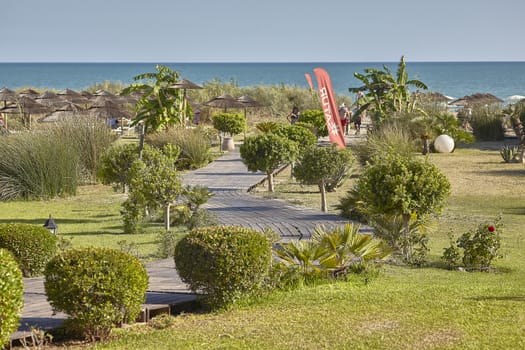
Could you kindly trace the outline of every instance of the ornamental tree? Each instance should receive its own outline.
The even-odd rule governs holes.
[[[130,171],[130,194],[128,199],[124,204],[124,210],[128,212],[139,213],[138,208],[145,208],[153,210],[163,208],[165,211],[165,226],[166,230],[170,230],[170,208],[172,203],[174,203],[183,192],[182,183],[175,165],[175,159],[163,153],[159,150],[153,148],[144,153],[144,159],[139,159],[133,162]]]
[[[274,192],[273,172],[280,167],[293,161],[297,158],[299,151],[297,143],[280,136],[269,133],[267,134],[262,134],[246,138],[240,149],[240,154],[244,163],[251,172],[263,171],[267,176],[269,192]]]
[[[328,131],[325,120],[324,114],[322,110],[306,110],[300,113],[298,122],[305,123],[315,126],[317,136],[320,137],[328,136]]]
[[[212,119],[214,128],[219,131],[226,133],[229,133],[231,137],[242,132],[246,129],[246,119],[243,114],[237,113],[221,113],[213,116]]]
[[[295,162],[293,170],[293,176],[302,183],[309,185],[317,185],[321,193],[321,211],[327,212],[326,193],[327,186],[334,183],[339,184],[349,173],[354,159],[352,153],[349,149],[337,149],[335,143],[327,147],[317,147],[315,146],[306,148],[304,154]]]
[[[275,127],[272,131],[275,135],[281,136],[293,141],[297,142],[301,154],[309,147],[313,146],[317,144],[317,138],[312,131],[308,129],[301,126],[297,126],[295,124],[291,125],[279,125]]]

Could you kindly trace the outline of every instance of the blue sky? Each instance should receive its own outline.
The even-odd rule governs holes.
[[[525,47],[520,39],[524,32],[523,17],[525,10],[525,0],[285,0],[39,0],[1,0],[2,17],[0,21],[1,47],[0,62],[327,62],[338,61],[345,62],[398,61],[401,55],[405,55],[407,61],[525,61]]]

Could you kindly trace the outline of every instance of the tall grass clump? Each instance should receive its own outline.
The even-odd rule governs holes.
[[[98,160],[115,138],[111,133],[109,129],[102,121],[77,119],[48,126],[37,131],[2,136],[2,147],[0,147],[0,200],[10,200],[18,198],[29,199],[45,199],[75,194],[78,185],[82,183],[93,182],[96,174]]]
[[[184,169],[194,169],[207,165],[211,159],[210,151],[212,143],[212,134],[208,132],[209,128],[198,127],[193,129],[175,128],[147,135],[146,142],[157,148],[162,148],[169,143],[180,147],[180,152],[177,167]]]
[[[367,142],[356,145],[354,151],[361,164],[364,164],[375,156],[386,155],[384,154],[395,153],[400,155],[411,156],[417,149],[417,143],[412,133],[407,126],[401,123],[391,122],[384,123],[378,128],[369,132]]]
[[[89,183],[94,183],[96,179],[97,170],[100,158],[104,153],[116,139],[116,135],[112,133],[110,129],[103,120],[91,118],[76,118],[73,120],[65,120],[49,127],[47,131],[56,142],[75,150],[79,157],[79,181],[84,184]]]
[[[477,141],[494,141],[503,140],[504,136],[503,121],[503,116],[500,109],[485,107],[474,108],[472,113],[471,124],[473,129],[473,133]]]
[[[69,144],[53,138],[46,132],[39,133],[25,133],[2,137],[2,147],[0,147],[0,200],[10,200],[19,198],[28,199],[40,198],[44,199],[67,195],[75,195],[78,184],[78,176],[79,154]]]

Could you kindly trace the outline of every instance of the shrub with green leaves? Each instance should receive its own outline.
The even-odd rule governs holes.
[[[497,258],[501,258],[502,254],[499,252],[501,245],[501,237],[502,229],[501,216],[491,223],[480,223],[476,229],[472,229],[464,233],[454,242],[452,235],[449,236],[451,241],[449,247],[445,248],[442,258],[450,267],[464,266],[469,269],[482,270],[486,270],[490,269],[492,262]]]
[[[246,119],[243,114],[237,113],[221,113],[213,116],[212,119],[214,128],[222,132],[230,134],[231,137],[242,132],[246,129]]]
[[[42,226],[26,224],[16,224],[0,224],[0,248],[4,248],[12,252],[18,264],[20,269],[25,277],[37,276],[42,274],[47,263],[57,252],[57,237],[48,230]]]
[[[19,321],[23,306],[23,291],[24,287],[21,272],[12,254],[8,250],[0,248],[0,308],[1,312],[0,323],[0,347],[8,343],[11,335],[19,327]]]
[[[281,136],[298,143],[300,153],[302,153],[309,147],[313,146],[317,144],[317,138],[308,128],[292,125],[280,125],[274,128],[273,133],[279,136]]]
[[[134,144],[121,144],[110,147],[101,157],[97,176],[102,182],[104,184],[114,184],[114,189],[121,189],[125,191],[130,182],[129,171],[133,162],[138,159],[139,155],[138,145]]]
[[[399,239],[405,243],[400,245],[405,261],[409,262],[414,261],[414,254],[419,251],[413,248],[413,244],[427,244],[423,239],[412,239],[410,224],[413,217],[421,222],[428,215],[438,215],[450,190],[450,184],[444,174],[433,164],[428,161],[393,153],[388,153],[373,158],[373,162],[366,167],[355,186],[350,197],[354,200],[342,200],[340,206],[342,211],[348,212],[352,209],[357,209],[369,219],[369,223],[374,223],[370,219],[382,217],[389,220],[401,219],[401,224]],[[345,208],[344,205],[351,205],[356,203],[358,208]],[[395,222],[386,222],[388,227],[396,227]],[[417,264],[421,264],[421,259],[417,259]]]
[[[253,229],[233,226],[215,226],[209,227],[196,228],[178,242],[175,248],[174,260],[179,275],[192,291],[204,294],[206,303],[212,308],[222,308],[230,305],[242,297],[251,295],[260,289],[263,282],[268,273],[271,262],[271,240],[267,235]]]
[[[64,312],[69,315],[69,320],[66,324],[71,332],[90,340],[103,339],[107,338],[112,328],[124,322],[134,322],[141,311],[140,305],[145,301],[145,295],[148,284],[148,277],[145,267],[136,257],[115,249],[99,248],[92,248],[71,249],[62,253],[51,260],[46,267],[44,284],[47,297],[54,310]]]
[[[301,112],[299,118],[298,122],[305,123],[309,124],[314,126],[316,130],[316,135],[319,137],[323,137],[328,136],[328,128],[327,130],[324,114],[322,110],[306,110]]]

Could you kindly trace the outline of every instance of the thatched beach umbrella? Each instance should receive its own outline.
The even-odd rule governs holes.
[[[465,96],[449,103],[451,105],[455,106],[459,106],[470,107],[478,105],[487,105],[496,104],[504,101],[495,96],[491,94],[487,93],[476,93],[471,95]]]
[[[229,108],[244,108],[245,106],[243,103],[238,101],[230,95],[226,94],[222,95],[214,98],[202,104],[205,106],[216,108],[221,108],[225,110],[225,111]]]
[[[57,105],[58,103],[62,103],[66,100],[63,99],[57,94],[51,91],[47,91],[42,94],[36,97],[34,100],[39,103],[45,105],[49,107],[53,107]]]
[[[17,96],[16,92],[5,87],[4,86],[1,90],[0,88],[0,101],[3,101],[4,103],[4,107],[8,106],[7,105],[7,102],[11,102],[16,100]]]
[[[51,109],[47,106],[43,105],[28,97],[22,96],[12,103],[1,109],[0,110],[1,113],[20,114],[23,116],[23,120],[26,125],[30,130],[32,121],[32,114],[40,114],[50,112]]]
[[[131,119],[130,113],[126,111],[118,104],[110,100],[106,100],[103,96],[98,96],[94,101],[94,103],[89,110],[91,114],[98,118],[102,118],[106,120],[106,122],[110,119],[114,121],[120,120],[121,127],[123,123],[123,119]]]
[[[81,104],[86,105],[89,103],[89,99],[81,94],[81,93],[70,89],[66,89],[57,93],[57,96],[58,95],[65,100],[78,104]]]
[[[182,89],[183,91],[182,112],[183,110],[183,120],[185,123],[186,119],[186,114],[187,101],[186,90],[191,89],[202,89],[202,87],[198,85],[187,79],[183,79],[169,86],[169,88],[178,89]]]
[[[26,89],[19,92],[18,91],[18,96],[21,97],[28,97],[32,99],[33,99],[39,96],[40,94],[36,91],[32,89]]]
[[[263,105],[251,97],[247,95],[244,95],[237,98],[237,101],[243,104],[244,107],[243,107],[245,119],[247,119],[247,108],[254,108],[263,107]]]

